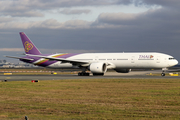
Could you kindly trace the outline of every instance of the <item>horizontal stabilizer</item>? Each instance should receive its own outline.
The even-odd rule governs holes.
[[[25,58],[18,57],[10,56],[5,56],[5,57],[18,59],[27,60],[31,61],[35,59]]]

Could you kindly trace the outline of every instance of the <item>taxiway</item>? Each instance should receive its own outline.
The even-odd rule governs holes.
[[[146,75],[148,72],[147,71],[143,72],[135,71],[137,72],[133,72],[125,74],[113,72],[108,72],[103,76],[91,76],[93,75],[87,76],[79,76],[75,74],[63,75],[0,75],[0,80],[3,81],[5,80],[10,81],[22,81],[39,80],[62,80],[79,79],[110,79],[114,78],[115,79],[120,78],[131,79],[135,78],[142,79],[175,79],[180,78],[180,76],[164,76],[166,77],[156,76]]]

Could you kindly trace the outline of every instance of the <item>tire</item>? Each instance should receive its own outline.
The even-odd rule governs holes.
[[[82,73],[78,73],[78,76],[82,76]]]
[[[88,74],[87,72],[85,76],[89,76],[89,72]]]
[[[89,76],[89,73],[84,73],[80,72],[79,74],[78,72],[78,76]]]
[[[164,77],[165,75],[165,73],[162,73],[161,76]]]

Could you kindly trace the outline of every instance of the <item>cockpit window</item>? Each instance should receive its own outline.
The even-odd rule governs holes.
[[[169,60],[175,60],[175,58],[169,58]]]

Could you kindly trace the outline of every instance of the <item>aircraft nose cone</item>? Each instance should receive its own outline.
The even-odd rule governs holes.
[[[175,65],[179,64],[178,63],[177,59],[176,61],[175,59]]]
[[[178,61],[177,60],[173,60],[169,62],[169,66],[174,66],[178,64]]]
[[[172,66],[174,66],[178,64],[178,62],[179,61],[175,60],[172,62]]]

